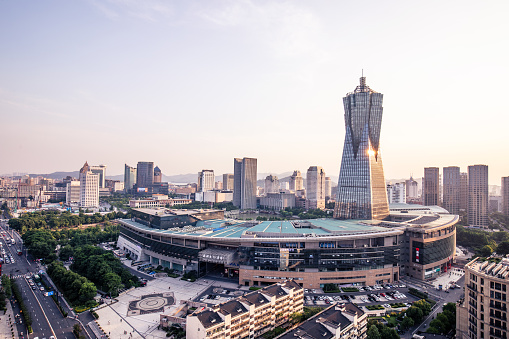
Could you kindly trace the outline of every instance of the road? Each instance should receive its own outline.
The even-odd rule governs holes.
[[[74,339],[75,337],[72,331],[76,320],[69,318],[64,318],[53,299],[49,296],[45,296],[38,285],[36,289],[32,289],[26,278],[35,274],[41,269],[32,258],[25,256],[26,251],[23,251],[23,255],[19,256],[14,249],[22,248],[22,240],[16,232],[9,231],[9,236],[2,234],[0,241],[6,252],[6,257],[12,257],[15,262],[10,264],[4,263],[2,270],[2,274],[7,274],[14,278],[17,285],[22,293],[23,300],[30,312],[32,320],[32,326],[33,332],[29,338],[48,338],[53,335],[58,339]],[[22,317],[17,317],[22,319],[22,324],[17,323],[18,333],[23,332],[25,339],[27,331],[25,322]],[[15,314],[20,314],[20,309],[18,303],[11,300],[12,305]],[[6,240],[7,237],[11,238],[13,236],[17,244],[9,246]],[[0,227],[0,231],[7,232],[7,225],[3,221]],[[43,281],[47,286],[51,286],[47,277],[43,277]],[[67,313],[71,314],[65,303],[61,303]]]

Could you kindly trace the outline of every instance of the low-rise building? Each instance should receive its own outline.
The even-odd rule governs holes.
[[[164,207],[168,205],[171,207],[175,205],[180,205],[192,203],[192,199],[173,198],[169,198],[168,195],[160,194],[153,194],[151,198],[131,200],[129,202],[129,206],[132,208],[151,208]]]
[[[188,316],[186,320],[186,339],[228,339],[255,338],[286,323],[292,313],[299,313],[303,312],[304,297],[303,288],[292,280],[271,285],[264,288],[218,305],[211,309],[206,309]]]
[[[262,208],[279,211],[284,209],[288,207],[293,209],[295,206],[295,193],[290,193],[280,192],[278,193],[267,193],[266,196],[260,198],[260,205]]]
[[[367,337],[367,314],[354,304],[338,304],[333,305],[314,316],[290,331],[281,335],[276,339],[299,339],[303,338],[308,339],[362,339]]]

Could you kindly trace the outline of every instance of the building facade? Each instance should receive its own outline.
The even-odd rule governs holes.
[[[234,181],[233,204],[242,210],[249,209],[257,209],[257,204],[256,194],[257,190],[257,158],[234,158]]]
[[[299,191],[304,189],[303,180],[303,178],[300,171],[296,170],[295,170],[291,176],[290,178],[289,185],[289,190],[290,190],[294,192]]]
[[[312,166],[308,168],[306,178],[306,203],[307,209],[325,208],[325,179],[326,177],[325,172],[322,167],[318,166]]]
[[[503,214],[507,216],[509,216],[509,177],[502,177],[501,182],[502,203],[501,209]]]
[[[458,214],[460,210],[461,185],[460,172],[460,168],[455,166],[443,167],[443,204],[442,206],[452,214]]]
[[[404,182],[400,182],[402,183],[387,184],[387,192],[388,200],[390,204],[397,203],[406,203],[406,185]]]
[[[260,198],[260,207],[266,209],[279,211],[283,210],[288,207],[289,208],[295,208],[295,199],[296,197],[294,193],[276,192],[278,193],[268,193],[264,196]]]
[[[79,207],[84,208],[99,208],[99,187],[100,175],[92,172],[87,162],[86,162],[80,171],[80,190]]]
[[[471,226],[481,227],[485,228],[488,227],[488,206],[489,202],[488,169],[488,165],[475,165],[471,166],[468,166],[468,207],[467,211],[468,219],[468,224]]]
[[[468,173],[464,172],[460,173],[460,211],[467,211],[468,207]]]
[[[154,169],[154,175],[153,179],[154,183],[161,183],[162,181],[162,172],[157,165]]]
[[[279,191],[279,180],[277,176],[273,175],[270,175],[265,178],[265,186],[264,184],[265,190],[265,194],[272,193],[278,193]]]
[[[90,171],[95,174],[98,174],[99,176],[99,188],[106,188],[105,179],[106,181],[106,165],[100,165],[98,166],[90,166]]]
[[[196,189],[200,192],[203,192],[210,191],[214,189],[215,179],[214,171],[212,170],[203,170],[199,172],[198,173],[198,189]]]
[[[137,175],[136,184],[138,189],[151,187],[153,185],[154,181],[154,163],[152,162],[138,162],[137,167]]]
[[[80,181],[78,180],[74,180],[69,182],[68,181],[66,188],[66,204],[68,205],[75,204],[79,204],[80,200],[80,196],[81,192],[80,187]]]
[[[331,198],[332,196],[332,185],[331,178],[329,177],[325,177],[325,199],[327,200]]]
[[[507,320],[507,312],[509,304],[509,299],[508,295],[509,289],[509,259],[500,259],[496,258],[492,261],[480,258],[477,258],[465,265],[465,298],[457,303],[456,314],[456,338],[461,339],[494,339],[496,338],[507,339],[508,335]]]
[[[288,322],[292,313],[303,313],[304,297],[304,289],[292,280],[272,285],[221,304],[211,309],[207,308],[187,316],[186,321],[186,339],[227,339],[256,338],[260,337],[265,333]]]
[[[426,206],[441,206],[440,191],[440,176],[438,167],[428,167],[424,169],[423,187],[422,190],[423,204]]]
[[[383,100],[383,95],[372,90],[366,85],[366,77],[360,77],[360,84],[352,93],[348,93],[343,99],[345,114],[345,124],[346,132],[338,184],[338,191],[334,213],[334,217],[340,219],[384,219],[389,215],[389,211],[385,180],[380,149],[380,133],[383,110],[382,104]]]
[[[223,174],[223,190],[227,190],[232,191],[234,190],[234,174]]]
[[[405,181],[406,189],[406,197],[410,200],[414,200],[418,198],[419,196],[418,184],[411,176],[410,179]]]
[[[137,168],[128,166],[129,165],[125,164],[124,179],[124,188],[126,192],[130,192],[133,188],[136,183],[137,175]]]

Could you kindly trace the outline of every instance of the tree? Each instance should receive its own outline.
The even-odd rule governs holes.
[[[504,255],[509,254],[509,241],[503,241],[497,246],[496,250],[497,254],[499,254]],[[498,232],[501,233],[507,233],[505,232]]]
[[[413,326],[414,326],[415,322],[414,321],[411,317],[407,316],[408,317],[405,317],[401,323],[401,328],[404,330],[408,329]]]
[[[412,306],[408,308],[406,312],[407,317],[409,317],[413,319],[415,323],[419,323],[422,320],[423,316],[423,312],[420,307]]]
[[[381,338],[388,339],[399,339],[399,336],[395,330],[384,325],[380,333]]]
[[[367,333],[367,339],[382,339],[382,337],[376,325],[371,325],[368,330]]]
[[[420,308],[422,311],[424,316],[428,315],[431,311],[431,306],[426,300],[422,299],[413,303],[413,306]]]
[[[122,284],[121,279],[119,275],[115,273],[107,273],[104,278],[104,286],[106,286],[106,291],[115,295],[116,295],[118,291],[122,286]]]

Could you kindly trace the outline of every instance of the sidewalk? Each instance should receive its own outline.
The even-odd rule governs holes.
[[[14,322],[14,315],[9,301],[7,299],[7,310],[4,315],[1,311],[0,314],[0,338],[18,338],[18,332],[16,326]],[[12,335],[11,328],[11,324],[14,331],[14,336]],[[24,335],[26,335],[25,332]]]

